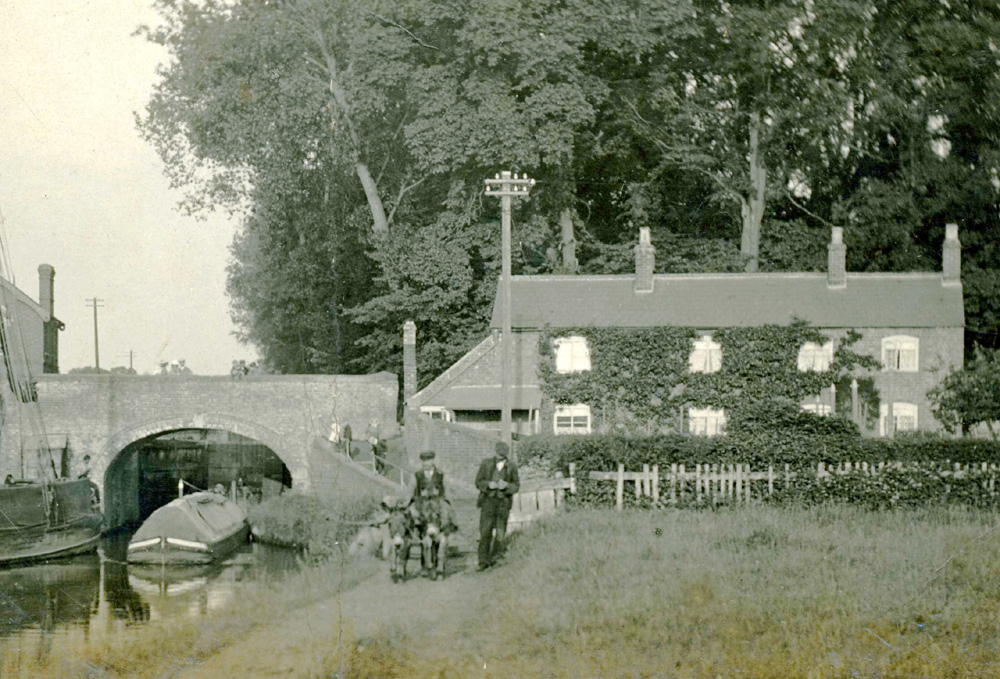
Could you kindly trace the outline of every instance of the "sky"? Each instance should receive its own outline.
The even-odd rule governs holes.
[[[0,0],[0,205],[16,284],[34,299],[38,300],[38,264],[47,263],[55,267],[55,314],[67,327],[60,335],[60,372],[95,364],[93,311],[87,300],[95,297],[104,300],[98,311],[100,366],[106,368],[129,364],[129,351],[137,372],[155,372],[159,361],[183,359],[195,374],[228,374],[233,359],[254,360],[257,352],[235,341],[225,286],[229,247],[239,222],[220,213],[201,220],[179,213],[180,191],[171,190],[156,151],[139,137],[133,114],[143,109],[157,77],[156,66],[166,60],[166,50],[131,35],[138,25],[157,23],[151,0],[88,1],[84,0]]]

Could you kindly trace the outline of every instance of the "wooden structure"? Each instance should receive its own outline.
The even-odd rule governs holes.
[[[636,500],[647,498],[655,505],[714,504],[749,502],[774,493],[776,484],[787,484],[801,472],[792,471],[788,463],[778,468],[770,464],[766,469],[753,470],[749,464],[673,464],[661,474],[659,466],[644,464],[642,471],[625,471],[624,464],[619,464],[618,471],[591,471],[588,476],[592,480],[616,482],[616,509],[623,509],[626,483],[632,483]],[[944,461],[936,471],[943,477],[961,478],[970,474],[981,474],[983,478],[983,491],[992,496],[996,494],[1000,465],[986,462],[961,464]],[[844,462],[837,465],[818,464],[815,472],[818,477],[855,473],[876,475],[887,469],[902,469],[911,465],[901,462],[883,462],[878,463],[858,462]]]
[[[508,521],[508,534],[514,531],[521,530],[540,518],[554,514],[563,506],[567,489],[571,493],[576,494],[575,464],[569,464],[569,477],[559,477],[552,479],[527,480],[522,482],[520,491],[512,497],[512,506]]]

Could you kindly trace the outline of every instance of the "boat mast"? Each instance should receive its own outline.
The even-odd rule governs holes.
[[[0,350],[3,354],[3,363],[11,396],[16,404],[20,418],[20,435],[22,447],[22,456],[26,437],[36,460],[38,479],[41,484],[47,521],[52,524],[52,485],[58,477],[37,399],[37,393],[32,376],[18,311],[19,302],[10,260],[4,220],[0,211]],[[24,430],[25,419],[30,430],[30,437]]]

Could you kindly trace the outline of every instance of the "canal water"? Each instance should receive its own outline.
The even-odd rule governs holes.
[[[217,565],[167,572],[158,567],[131,566],[125,563],[126,548],[132,531],[118,531],[104,537],[97,553],[0,570],[0,677],[21,676],[19,670],[67,646],[77,646],[111,638],[121,638],[149,622],[180,617],[198,617],[226,606],[237,595],[241,583],[252,581],[275,581],[299,570],[296,550],[251,542]]]

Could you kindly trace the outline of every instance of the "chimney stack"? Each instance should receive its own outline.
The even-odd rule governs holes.
[[[404,408],[406,408],[409,401],[417,390],[416,333],[416,325],[411,319],[404,323],[403,336],[403,396]]]
[[[650,229],[646,227],[640,227],[639,243],[635,248],[636,273],[634,291],[638,293],[648,293],[653,291],[653,275],[655,260],[655,247],[651,244]]]
[[[54,315],[54,278],[55,272],[53,267],[48,264],[42,264],[38,266],[39,282],[39,304],[42,308],[47,316],[44,320],[51,321]]]
[[[828,287],[837,288],[841,288],[846,287],[846,247],[843,241],[843,231],[842,227],[833,227],[831,241],[828,247]]]
[[[946,234],[942,249],[942,281],[943,285],[961,285],[961,244],[958,237],[958,225],[953,223],[946,225]]]

